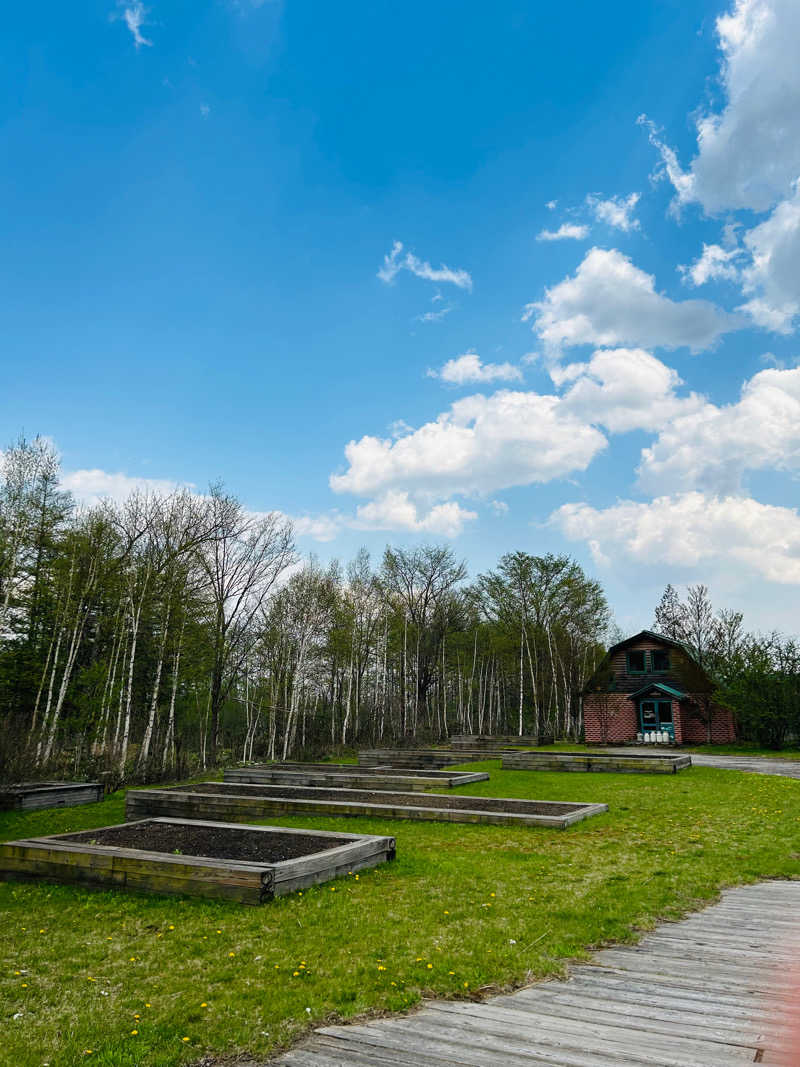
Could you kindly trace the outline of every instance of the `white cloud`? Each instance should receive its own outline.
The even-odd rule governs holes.
[[[147,20],[148,10],[140,0],[122,4],[122,18],[133,37],[134,43],[137,49],[142,46],[152,46],[153,42],[145,37],[141,31]]]
[[[460,269],[454,270],[443,264],[438,268],[433,268],[429,262],[421,260],[411,252],[403,254],[404,244],[395,240],[391,252],[384,257],[383,264],[376,275],[385,283],[390,284],[401,270],[407,270],[419,278],[439,283],[449,283],[468,291],[472,289],[472,278],[466,270]]]
[[[639,192],[633,192],[626,197],[614,196],[607,199],[602,199],[598,196],[594,195],[587,196],[587,203],[593,211],[597,220],[626,232],[639,229],[640,225],[638,220],[633,215],[640,198]]]
[[[490,506],[495,514],[502,517],[509,513],[509,507],[507,503],[498,499],[489,501]]]
[[[800,369],[764,369],[744,384],[739,401],[734,404],[719,407],[705,401],[675,417],[665,426],[652,446],[643,450],[639,474],[640,484],[649,492],[669,492],[697,487],[717,493],[729,493],[738,490],[744,471],[767,469],[785,471],[800,471]]]
[[[421,322],[434,322],[441,321],[454,310],[454,306],[450,305],[436,310],[426,312],[418,316],[417,320]]]
[[[595,509],[584,503],[564,505],[553,513],[550,521],[570,539],[587,543],[598,565],[635,572],[642,567],[665,566],[699,569],[704,581],[713,570],[729,572],[732,567],[742,569],[769,581],[784,584],[800,584],[800,516],[795,509],[761,504],[751,498],[735,496],[717,497],[695,491],[676,496],[663,496],[647,503],[623,501],[605,509]]]
[[[393,441],[368,435],[346,445],[347,472],[329,478],[333,490],[371,497],[393,489],[413,492],[418,498],[445,498],[458,494],[488,493],[507,487],[548,481],[585,468],[606,443],[604,435],[578,418],[564,411],[559,397],[503,390],[489,397],[476,395],[460,399],[435,420]]]
[[[564,346],[591,344],[605,346],[626,345],[675,348],[685,346],[696,352],[711,346],[722,333],[739,327],[739,322],[709,302],[700,300],[674,301],[656,291],[654,277],[635,266],[629,258],[617,250],[606,250],[595,247],[586,254],[575,275],[567,278],[546,291],[544,300],[527,305],[524,318],[533,318],[535,331],[553,352]]]
[[[686,172],[681,168],[674,151],[665,145],[651,125],[651,140],[660,150],[666,173],[677,191],[679,203],[699,202],[707,213],[714,214],[731,208],[764,211],[789,194],[791,186],[800,174],[800,64],[797,57],[800,38],[800,6],[796,0],[736,0],[729,12],[717,18],[716,26],[721,54],[721,83],[725,100],[722,110],[704,112],[697,121],[697,154]]]
[[[285,516],[291,521],[296,536],[307,537],[320,542],[328,542],[336,538],[343,527],[348,524],[346,519],[337,512],[315,515]]]
[[[206,104],[200,104],[200,113],[203,118],[207,118],[211,112],[211,108]]]
[[[400,490],[389,490],[375,499],[357,508],[357,520],[355,524],[359,528],[415,531],[456,538],[462,531],[464,524],[477,518],[477,514],[462,507],[458,503],[451,501],[433,506],[426,514],[420,515],[418,507],[410,498],[408,492]]]
[[[742,254],[742,250],[737,248],[725,248],[720,245],[703,243],[702,254],[689,266],[678,266],[684,281],[695,286],[700,286],[709,281],[729,280],[734,282],[740,278],[740,269],[737,263]]]
[[[545,205],[547,209],[552,211],[556,209],[558,201],[554,199],[550,199]]]
[[[426,373],[431,377],[438,378],[447,383],[459,385],[470,383],[488,383],[498,381],[517,381],[522,379],[522,372],[516,367],[508,362],[498,364],[490,363],[483,363],[478,355],[474,352],[470,352],[449,360],[438,370],[430,370]]]
[[[792,196],[778,204],[767,219],[744,234],[743,242],[750,256],[750,262],[742,271],[743,288],[746,294],[752,294],[750,300],[740,309],[747,312],[757,324],[779,333],[790,333],[795,318],[800,312],[800,187],[800,182],[796,182]]]
[[[571,380],[572,386],[563,398],[563,410],[587,422],[593,422],[616,434],[638,429],[653,430],[665,425],[683,412],[696,411],[704,402],[698,397],[679,398],[674,391],[682,383],[677,373],[644,349],[620,349],[597,351],[588,363],[552,368],[551,374],[558,385]]]
[[[564,223],[555,231],[544,229],[537,235],[536,240],[548,242],[568,239],[583,240],[589,235],[589,227],[581,224]]]
[[[109,499],[120,503],[135,491],[169,494],[182,487],[194,488],[190,482],[185,487],[173,480],[130,476],[122,473],[110,473],[97,468],[78,470],[64,473],[61,479],[61,487],[71,492],[78,502],[89,505],[94,505],[104,499]]]

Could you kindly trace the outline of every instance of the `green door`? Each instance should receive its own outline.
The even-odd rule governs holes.
[[[674,727],[672,707],[672,701],[652,699],[641,700],[639,705],[641,732],[645,734],[656,732],[666,732],[669,736],[670,740],[674,740]]]

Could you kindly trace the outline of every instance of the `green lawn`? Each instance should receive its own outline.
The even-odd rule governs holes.
[[[630,940],[662,918],[674,918],[713,899],[721,887],[768,877],[800,877],[800,781],[697,768],[672,776],[502,772],[497,761],[476,765],[491,770],[492,778],[460,793],[608,802],[611,812],[564,831],[355,819],[284,818],[280,824],[396,835],[398,861],[259,907],[37,885],[0,883],[0,1013],[4,1060],[19,1067],[86,1063],[166,1066],[199,1061],[204,1055],[264,1057],[294,1040],[309,1026],[366,1012],[404,1010],[424,995],[469,996],[563,972],[564,962],[610,940]],[[115,795],[98,806],[0,817],[0,837],[6,839],[103,825],[123,820],[123,796]]]

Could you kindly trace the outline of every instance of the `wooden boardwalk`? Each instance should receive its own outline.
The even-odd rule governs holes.
[[[721,902],[680,922],[661,925],[638,944],[601,950],[590,963],[573,967],[567,981],[546,981],[482,1002],[432,1001],[413,1014],[355,1025],[326,1027],[315,1032],[306,1043],[274,1061],[286,1067],[525,1067],[546,1064],[556,1067],[668,1067],[719,1067],[744,1063],[800,1064],[800,1051],[787,1057],[779,1050],[787,1019],[782,997],[800,953],[800,882],[772,881],[724,892]]]

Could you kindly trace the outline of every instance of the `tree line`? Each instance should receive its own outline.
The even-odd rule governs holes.
[[[60,486],[59,458],[45,439],[19,440],[2,454],[0,475],[0,778],[56,773],[103,774],[111,784],[164,778],[238,759],[301,757],[340,746],[440,740],[455,732],[523,733],[580,739],[582,729],[581,690],[604,652],[610,615],[602,587],[568,556],[507,553],[492,570],[469,581],[465,565],[448,546],[388,547],[376,563],[364,548],[345,564],[298,558],[290,520],[279,513],[253,514],[220,484],[201,494],[180,490],[164,494],[133,492],[126,500],[81,507]]]

